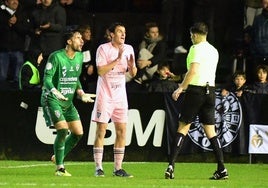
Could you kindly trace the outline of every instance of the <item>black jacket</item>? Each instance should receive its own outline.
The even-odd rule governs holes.
[[[52,52],[56,50],[58,50],[64,47],[64,35],[66,24],[66,14],[64,8],[60,6],[56,0],[53,0],[52,4],[47,8],[45,10],[42,5],[42,4],[35,9],[32,13],[31,22],[32,26],[32,30],[31,39],[30,49],[35,49],[37,48],[42,50],[43,54],[43,56],[47,56]],[[40,25],[43,25],[47,23],[50,23],[50,28],[42,30],[40,35],[36,35],[35,30],[40,28]]]
[[[25,35],[29,32],[30,24],[27,15],[26,11],[24,11],[22,7],[19,4],[18,8],[14,14],[12,15],[6,10],[4,9],[0,9],[0,51],[24,51],[25,39]],[[8,23],[8,21],[12,16],[16,16],[17,20],[17,21],[14,25],[10,26]]]
[[[148,81],[147,85],[146,83],[149,92],[174,92],[178,87],[178,83],[175,82],[175,81],[170,78],[165,79],[161,79],[159,74],[156,72],[153,76],[152,80]]]

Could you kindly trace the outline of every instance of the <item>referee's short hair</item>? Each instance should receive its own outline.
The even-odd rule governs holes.
[[[197,34],[206,35],[208,34],[208,28],[207,24],[206,24],[203,22],[199,22],[195,23],[190,29],[190,32],[193,33]]]

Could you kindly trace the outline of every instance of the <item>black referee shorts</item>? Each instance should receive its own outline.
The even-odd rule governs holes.
[[[188,124],[194,121],[197,115],[199,116],[199,120],[201,124],[202,123],[206,125],[214,125],[215,123],[215,87],[209,87],[209,94],[206,94],[206,87],[199,86],[189,85],[184,95],[184,97],[182,103],[182,108],[181,112],[180,121],[184,122]]]

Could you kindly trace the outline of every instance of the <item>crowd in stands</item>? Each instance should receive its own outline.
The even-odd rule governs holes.
[[[163,0],[158,2],[161,11],[156,18],[143,19],[145,23],[141,23],[143,32],[139,40],[135,41],[134,48],[138,70],[137,76],[133,79],[126,74],[127,88],[131,90],[139,89],[151,92],[172,92],[181,81],[183,74],[178,74],[173,68],[177,64],[175,56],[186,57],[182,55],[187,53],[190,46],[189,25],[194,22],[201,21],[206,22],[209,27],[208,41],[215,45],[221,53],[226,50],[224,46],[223,37],[221,29],[230,22],[228,27],[238,27],[235,34],[230,33],[232,39],[229,46],[227,46],[228,55],[233,63],[229,65],[231,75],[227,75],[222,87],[227,91],[241,91],[240,86],[236,87],[225,86],[230,84],[243,82],[255,91],[267,94],[266,80],[262,82],[259,75],[267,75],[268,55],[268,27],[266,23],[268,19],[268,0],[229,1],[221,4],[213,0]],[[29,0],[25,1],[15,0],[0,0],[1,5],[0,14],[0,83],[12,83],[15,88],[22,89],[41,88],[42,82],[43,70],[50,53],[64,47],[64,33],[77,28],[81,32],[84,42],[83,50],[84,58],[83,69],[80,80],[85,91],[94,92],[96,87],[97,74],[96,70],[95,57],[96,50],[99,45],[110,40],[109,32],[102,23],[94,23],[94,11],[89,6],[93,1],[80,0]],[[217,8],[232,5],[226,9],[234,9],[243,14],[238,24],[228,20],[229,15],[219,15]],[[104,29],[101,33],[96,33],[95,25]],[[144,6],[140,1],[130,1],[134,4]],[[127,38],[136,31],[127,33]],[[117,8],[118,3],[109,5]],[[235,76],[228,80],[228,76]],[[259,80],[255,78],[258,74]],[[242,67],[238,64],[242,62]]]
[[[246,73],[242,71],[236,71],[233,75],[233,81],[221,87],[223,88],[221,93],[223,97],[227,96],[229,93],[230,92],[234,93],[238,98],[242,96],[243,92],[247,92],[257,94],[268,94],[268,76],[267,78],[268,70],[268,66],[263,64],[261,64],[257,66],[255,74],[256,79],[253,83],[249,84],[245,82],[247,81]]]

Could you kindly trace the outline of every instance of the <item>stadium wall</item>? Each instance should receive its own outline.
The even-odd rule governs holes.
[[[1,128],[0,135],[0,159],[17,160],[45,160],[49,159],[53,152],[53,143],[55,135],[55,129],[46,127],[40,106],[40,92],[26,92],[24,93],[14,90],[0,92],[1,119],[0,124]],[[132,93],[128,93],[129,105],[129,117],[127,133],[127,143],[125,160],[130,161],[166,161],[169,153],[169,145],[172,136],[176,129],[179,114],[180,110],[181,100],[175,102],[171,100],[170,93]],[[241,100],[235,102],[236,98],[231,96],[224,100],[217,97],[218,102],[216,106],[217,116],[215,116],[218,134],[224,146],[224,152],[230,153],[234,156],[244,155],[248,156],[248,131],[249,123],[255,123],[268,124],[267,113],[268,95],[245,95],[245,99]],[[68,160],[74,160],[89,161],[93,160],[92,147],[96,125],[90,121],[93,104],[87,104],[75,99],[74,103],[79,111],[84,129],[84,136],[75,149],[68,155]],[[211,151],[209,143],[200,130],[200,124],[197,118],[191,127],[190,133],[187,137],[183,150],[183,154],[207,153]],[[113,161],[113,147],[114,133],[113,124],[110,122],[105,139],[105,151],[104,160]],[[244,107],[244,102],[247,102],[247,107]],[[260,105],[254,107],[252,105]]]

